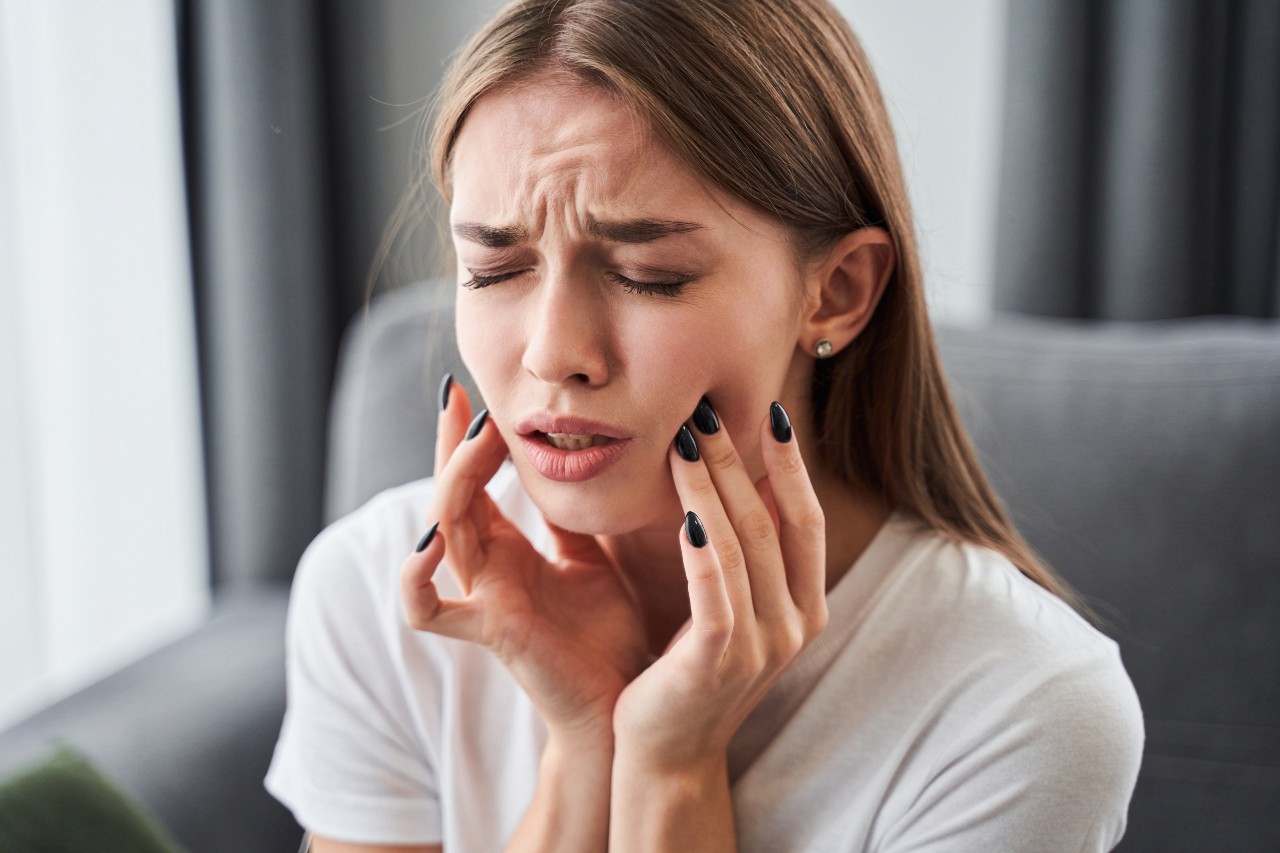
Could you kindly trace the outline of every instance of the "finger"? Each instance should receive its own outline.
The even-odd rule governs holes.
[[[726,428],[717,420],[717,428],[712,434],[702,433],[698,438],[698,446],[710,477],[735,533],[744,558],[755,612],[761,618],[775,618],[792,612],[792,601],[788,590],[780,545],[770,512],[757,490]],[[697,417],[693,422],[707,424],[706,417]],[[704,400],[699,406],[710,408],[710,404]]]
[[[433,578],[445,552],[444,536],[434,524],[420,542],[418,549],[404,561],[401,571],[401,597],[406,623],[416,630],[427,631],[474,642],[481,641],[482,620],[478,608],[461,601],[440,599]]]
[[[437,477],[447,464],[458,445],[463,441],[466,430],[472,418],[471,405],[468,394],[463,386],[454,380],[452,374],[448,372],[442,380],[438,396],[438,412],[434,472]]]
[[[439,566],[445,552],[444,537],[439,530],[439,523],[430,526],[411,555],[402,564],[400,578],[402,599],[407,624],[416,629],[424,629],[440,608],[440,600],[433,579],[434,573]]]
[[[688,512],[681,527],[680,544],[687,582],[691,608],[690,626],[685,640],[696,663],[709,670],[718,669],[723,661],[732,639],[735,622],[734,611],[720,563],[699,517],[693,512]]]
[[[449,541],[449,566],[464,593],[469,592],[475,569],[484,563],[484,551],[493,515],[497,511],[484,488],[506,458],[506,447],[497,428],[482,410],[464,433],[464,437],[435,482],[435,491],[429,512],[438,520]]]
[[[776,531],[780,535],[780,523],[775,499],[768,479],[767,474],[754,483],[757,492],[768,509]]]
[[[781,405],[775,402],[761,426],[760,442],[767,480],[777,513],[787,584],[793,601],[802,614],[820,624],[825,621],[826,593],[825,521],[822,508],[815,493],[798,444],[791,431],[789,418]]]
[[[752,589],[744,554],[716,487],[697,451],[695,443],[691,451],[687,446],[695,441],[687,427],[681,427],[681,432],[669,452],[669,461],[675,486],[682,506],[685,510],[694,512],[699,519],[717,559],[733,610],[742,626],[754,623],[756,618]],[[682,443],[686,449],[679,449]]]

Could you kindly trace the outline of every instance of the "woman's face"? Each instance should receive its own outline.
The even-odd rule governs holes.
[[[669,470],[668,447],[705,393],[756,479],[763,474],[758,451],[760,425],[775,398],[794,412],[807,402],[807,379],[813,363],[797,348],[805,302],[801,275],[784,228],[764,215],[706,186],[653,136],[645,122],[600,89],[555,78],[488,94],[473,106],[456,140],[452,168],[453,194],[450,222],[458,259],[457,331],[460,349],[531,497],[549,521],[572,531],[620,535],[654,523],[669,523],[674,538],[681,513]]]

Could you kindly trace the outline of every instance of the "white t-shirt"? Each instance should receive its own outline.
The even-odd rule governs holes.
[[[895,513],[829,595],[829,625],[790,666],[735,736],[729,758],[739,848],[744,851],[1091,851],[1111,849],[1122,835],[1143,745],[1142,713],[1115,644],[989,549],[952,543],[903,513]],[[309,831],[335,839],[376,844],[443,843],[446,853],[488,853],[502,849],[531,801],[546,731],[530,702],[504,668],[480,647],[413,630],[404,621],[398,586],[400,567],[425,529],[433,482],[422,480],[386,491],[321,533],[304,553],[294,580],[288,619],[288,709],[265,785]],[[496,501],[539,550],[551,549],[544,525],[508,462],[488,487]],[[458,595],[451,574],[443,568],[435,575],[443,597]]]

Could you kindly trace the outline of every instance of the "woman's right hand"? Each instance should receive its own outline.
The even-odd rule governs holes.
[[[484,489],[507,456],[507,447],[484,411],[473,420],[468,395],[454,382],[439,418],[434,495],[427,522],[439,522],[436,532],[424,550],[409,555],[401,569],[401,594],[407,621],[410,627],[476,643],[491,651],[509,669],[538,709],[551,733],[612,735],[612,710],[621,691],[648,663],[648,645],[638,610],[617,571],[592,536],[567,532],[547,523],[558,551],[554,562],[543,557],[497,507]],[[463,593],[461,599],[440,599],[432,577],[443,560]]]

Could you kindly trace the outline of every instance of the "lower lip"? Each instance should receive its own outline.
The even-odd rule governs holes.
[[[520,439],[526,455],[535,469],[543,476],[556,482],[583,482],[598,476],[617,460],[630,447],[630,440],[617,440],[605,445],[591,447],[580,450],[562,450],[553,446],[538,435],[521,435]]]

